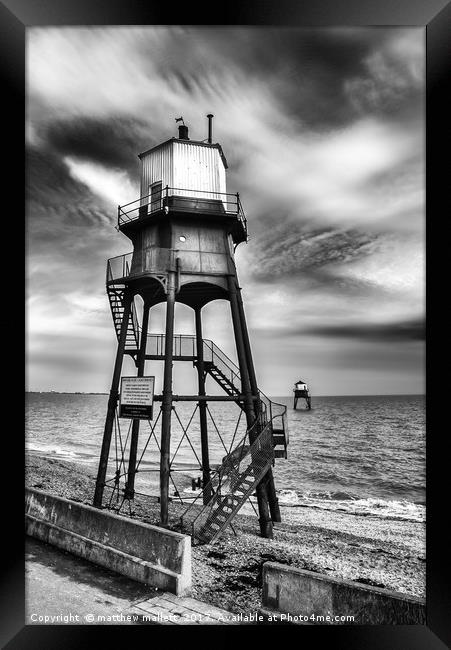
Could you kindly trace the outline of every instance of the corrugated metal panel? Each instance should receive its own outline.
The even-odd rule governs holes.
[[[166,146],[157,149],[142,158],[141,183],[141,197],[147,196],[150,192],[150,185],[155,182],[161,181],[163,188],[167,185],[172,186],[174,181],[173,176],[173,143],[169,142]]]
[[[226,172],[223,161],[217,148],[205,146],[190,142],[171,141],[164,146],[157,149],[142,157],[141,186],[141,197],[149,196],[151,183],[162,181],[163,195],[166,185],[174,189],[169,193],[174,195],[223,200],[226,208],[225,197],[214,194],[217,193],[226,194]]]
[[[216,149],[217,155],[218,159],[219,157],[218,172],[218,179],[219,187],[224,189],[219,190],[224,193],[226,193],[227,192],[226,187],[226,170],[223,163],[220,155],[218,151]]]
[[[189,193],[178,190],[177,195],[186,195],[205,199],[206,195],[202,192],[226,193],[225,170],[218,149],[187,142],[186,143],[174,142],[174,187],[189,191]],[[209,198],[221,198],[218,196],[210,196]]]

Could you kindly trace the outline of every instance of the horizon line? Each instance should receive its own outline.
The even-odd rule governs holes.
[[[426,392],[418,393],[413,393],[409,392],[407,393],[365,393],[359,394],[355,393],[343,394],[316,394],[315,397],[354,397],[377,396],[426,396]],[[55,390],[26,390],[25,394],[31,393],[48,394],[79,394],[86,395],[91,394],[108,395],[110,391],[75,391]],[[292,394],[275,394],[271,397],[292,397]]]

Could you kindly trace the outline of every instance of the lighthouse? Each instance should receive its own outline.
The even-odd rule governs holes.
[[[226,178],[228,165],[221,144],[212,142],[212,114],[208,114],[208,138],[201,140],[191,139],[188,127],[180,117],[177,135],[140,153],[141,175],[140,196],[133,202],[118,207],[118,230],[130,240],[133,251],[107,261],[106,287],[118,342],[108,403],[94,497],[95,507],[105,507],[104,492],[110,479],[108,467],[113,430],[118,420],[127,410],[121,391],[125,380],[121,377],[124,354],[130,356],[136,365],[136,378],[127,378],[145,392],[152,382],[145,365],[155,360],[164,361],[162,395],[153,395],[152,411],[139,410],[138,404],[127,414],[132,421],[125,469],[122,473],[124,499],[133,500],[138,466],[137,452],[141,420],[160,417],[161,427],[154,435],[158,438],[160,457],[160,525],[168,526],[169,490],[171,475],[171,427],[175,401],[192,401],[198,404],[202,482],[201,507],[189,508],[185,516],[197,541],[209,542],[223,531],[249,496],[256,494],[261,536],[273,537],[273,522],[281,521],[272,469],[276,458],[286,458],[288,441],[286,407],[273,402],[258,388],[242,296],[235,261],[235,249],[248,240],[247,221],[239,193],[227,192]],[[245,417],[246,435],[241,444],[227,454],[221,467],[213,472],[209,459],[208,401],[229,401],[236,404]],[[218,299],[229,301],[237,363],[231,360],[212,342],[203,338],[202,310],[207,304]],[[176,361],[190,361],[196,375],[197,395],[173,395],[173,373],[178,371]],[[193,336],[175,334],[175,302],[183,303],[194,311]],[[149,334],[152,307],[165,303],[165,332],[158,335]],[[206,395],[206,377],[212,377],[224,395]],[[141,296],[143,307],[140,316],[135,303],[136,296]]]

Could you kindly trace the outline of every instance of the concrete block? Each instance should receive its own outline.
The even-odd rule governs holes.
[[[58,497],[33,489],[26,489],[26,532],[30,535],[136,580],[178,595],[189,594],[191,587],[191,540],[188,536],[132,520],[83,504]]]
[[[263,565],[263,583],[262,610],[267,616],[269,612],[284,614],[290,614],[295,617],[314,615],[334,617],[339,616],[354,616],[353,624],[426,624],[425,603],[423,599],[388,590],[370,586],[276,563],[268,562]],[[346,623],[346,621],[326,620],[317,622]],[[309,623],[308,619],[292,621]]]

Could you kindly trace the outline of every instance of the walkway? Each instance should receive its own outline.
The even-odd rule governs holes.
[[[234,624],[232,613],[187,597],[180,598],[134,581],[27,536],[26,547],[26,624],[30,625],[125,624],[183,625],[190,624]]]

